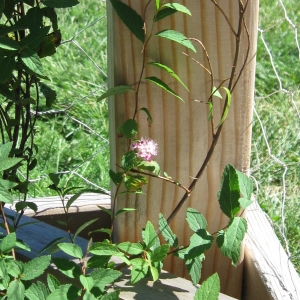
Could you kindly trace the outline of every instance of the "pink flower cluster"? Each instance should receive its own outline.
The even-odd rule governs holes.
[[[156,142],[149,138],[143,138],[142,136],[141,140],[138,140],[131,143],[130,148],[131,150],[136,152],[137,153],[137,157],[143,160],[148,161],[152,161],[154,157],[158,154],[158,149],[157,151],[158,146]]]

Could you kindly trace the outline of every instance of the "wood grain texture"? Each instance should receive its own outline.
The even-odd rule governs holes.
[[[245,269],[243,291],[243,299],[248,300],[254,299],[259,300],[276,299],[274,300],[289,299],[300,299],[300,278],[276,235],[266,214],[262,211],[256,201],[247,209],[248,229],[245,241]]]
[[[150,67],[146,68],[145,76],[156,76],[162,79],[184,99],[185,103],[149,83],[143,82],[140,90],[139,107],[147,107],[153,116],[153,125],[149,127],[144,113],[140,112],[137,117],[139,128],[138,138],[144,136],[153,138],[159,145],[159,153],[157,160],[163,170],[185,186],[189,185],[201,166],[212,140],[211,126],[208,120],[208,105],[193,100],[207,101],[211,91],[211,77],[201,66],[182,54],[187,53],[207,67],[207,61],[202,48],[196,43],[197,54],[173,42],[154,37],[146,54],[146,62],[159,61],[169,66],[177,73],[190,89],[190,94],[167,74]],[[186,207],[193,206],[206,216],[209,225],[208,230],[213,233],[225,226],[228,220],[221,213],[217,199],[217,193],[220,187],[221,174],[226,164],[231,163],[239,170],[247,171],[249,167],[255,64],[258,0],[248,0],[246,23],[251,39],[249,59],[244,72],[232,96],[232,104],[220,139],[213,156],[204,174],[181,211],[171,223],[171,227],[178,236],[181,245],[188,245],[191,233],[185,220]],[[201,40],[207,49],[212,65],[216,86],[230,77],[236,41],[225,19],[211,1],[182,0],[177,1],[187,6],[192,11],[192,17],[178,13],[158,23],[154,28],[154,32],[169,28],[177,30],[188,36]],[[156,179],[150,178],[147,188],[143,190],[146,195],[125,195],[118,197],[117,208],[136,207],[137,211],[120,217],[116,225],[117,232],[116,239],[120,241],[136,241],[141,239],[141,230],[149,219],[156,225],[160,211],[167,218],[183,195],[183,190]],[[108,18],[109,45],[108,52],[110,86],[124,84],[136,86],[142,65],[142,45],[121,22],[109,5]],[[122,156],[128,148],[128,142],[123,138],[118,138],[115,129],[126,120],[133,117],[134,109],[134,94],[129,92],[109,101],[111,136],[111,168],[116,170]],[[241,295],[242,263],[235,269],[227,258],[223,257],[215,246],[207,253],[202,272],[202,280],[217,271],[220,276],[223,292],[237,298]],[[236,30],[239,13],[238,1],[223,0],[219,3]],[[173,258],[168,260],[164,266],[167,270],[179,276],[187,276],[184,263]],[[142,15],[148,1],[122,0]],[[241,43],[239,69],[248,49],[248,41],[244,33]],[[220,119],[223,102],[216,99],[214,109],[216,126]],[[148,17],[154,14],[154,0],[147,12]]]

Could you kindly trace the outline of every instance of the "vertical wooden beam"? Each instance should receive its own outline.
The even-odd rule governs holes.
[[[190,89],[190,94],[166,74],[147,67],[145,76],[156,76],[162,79],[184,98],[185,103],[149,83],[142,83],[140,95],[140,107],[146,106],[153,115],[153,124],[150,128],[143,113],[138,114],[138,122],[140,126],[138,137],[144,136],[153,138],[159,145],[159,153],[157,160],[163,170],[183,185],[188,186],[200,167],[209,148],[212,138],[211,127],[208,121],[208,107],[205,103],[211,92],[211,77],[201,66],[181,53],[185,52],[207,67],[207,61],[203,50],[196,42],[197,54],[173,42],[154,37],[146,54],[146,61],[159,61],[169,66],[177,73]],[[249,49],[249,58],[239,82],[232,96],[232,103],[220,139],[213,156],[204,174],[199,181],[192,195],[170,226],[179,237],[180,245],[188,245],[191,233],[185,220],[186,207],[195,207],[207,218],[209,232],[213,233],[227,225],[228,220],[220,211],[217,199],[217,193],[220,187],[221,174],[225,165],[230,163],[240,170],[247,171],[249,167],[255,63],[258,5],[258,0],[249,0],[245,22],[251,39],[249,45],[246,33],[242,34],[239,69]],[[211,1],[182,0],[178,1],[187,6],[192,11],[192,17],[178,13],[157,23],[154,32],[166,29],[173,29],[184,33],[187,37],[199,39],[205,45],[211,61],[216,85],[229,78],[232,70],[236,40],[225,18]],[[141,240],[141,230],[149,219],[156,225],[160,211],[166,218],[184,194],[182,190],[162,181],[150,178],[148,186],[144,191],[146,195],[125,195],[118,197],[117,208],[132,207],[138,208],[136,212],[125,214],[119,218],[116,227],[118,241],[128,240],[133,241]],[[110,86],[124,84],[135,86],[142,66],[142,45],[129,31],[115,14],[108,2],[109,36],[109,46],[108,50]],[[134,109],[134,94],[127,93],[109,101],[111,134],[111,168],[115,170],[128,146],[126,139],[117,137],[115,129],[126,120],[133,117]],[[237,298],[241,295],[242,263],[235,269],[229,260],[223,257],[217,248],[213,247],[207,254],[202,270],[202,280],[216,271],[221,277],[222,292]],[[221,0],[219,4],[231,23],[233,28],[237,31],[239,15],[239,0]],[[163,268],[179,276],[187,276],[183,262],[172,258],[167,261]],[[148,1],[122,0],[142,15]],[[214,112],[216,124],[220,118],[224,100],[215,100]],[[151,17],[154,13],[155,3],[153,0],[146,14]]]

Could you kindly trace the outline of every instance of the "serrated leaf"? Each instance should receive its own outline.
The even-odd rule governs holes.
[[[14,200],[11,194],[6,187],[4,187],[0,182],[0,201],[6,203],[10,203],[11,205],[14,201]]]
[[[162,6],[160,11],[159,11],[155,17],[154,21],[156,22],[164,18],[177,12],[181,12],[186,14],[191,15],[191,13],[189,9],[183,5],[179,3],[167,3]]]
[[[22,210],[28,207],[29,208],[33,210],[35,213],[37,210],[38,209],[36,204],[32,202],[27,201],[24,201],[16,203],[15,207],[17,212]]]
[[[17,233],[13,232],[4,237],[1,241],[0,246],[0,250],[1,254],[4,254],[11,251],[15,246],[16,244],[16,234]]]
[[[46,105],[49,107],[51,107],[54,102],[55,102],[57,98],[57,94],[55,90],[52,89],[42,82],[39,82],[40,90],[46,99]]]
[[[163,7],[168,7],[174,9],[179,12],[181,12],[187,14],[191,16],[192,15],[189,9],[185,6],[179,3],[167,3],[162,6]]]
[[[60,271],[67,276],[71,278],[79,278],[81,274],[81,270],[79,266],[74,262],[64,258],[59,258],[53,257],[52,260],[53,262]]]
[[[207,225],[207,222],[204,216],[195,209],[191,208],[188,208],[186,214],[186,219],[188,223],[190,228],[195,232],[202,229],[206,229]]]
[[[160,168],[159,164],[155,161],[138,161],[137,167],[142,170],[146,170],[155,174],[155,175],[159,175],[160,173]]]
[[[119,298],[120,290],[117,290],[106,294],[101,297],[101,300],[119,300]]]
[[[236,173],[238,177],[239,187],[239,189],[243,196],[248,199],[251,199],[251,197],[253,190],[253,183],[251,179],[245,174],[237,170],[236,169]]]
[[[92,292],[87,291],[84,293],[83,300],[97,300],[97,298],[93,295],[95,294],[90,293]],[[100,298],[103,299],[103,297]]]
[[[138,130],[138,125],[136,121],[132,119],[129,119],[125,121],[121,128],[121,131],[124,136],[129,139],[132,139],[137,134]]]
[[[100,255],[102,256],[94,255],[88,260],[87,265],[88,268],[101,268],[105,266],[109,261],[111,257],[112,256],[108,256]]]
[[[21,58],[26,67],[28,67],[30,70],[38,75],[44,76],[43,69],[40,59],[36,53],[32,50],[28,48],[24,48],[21,54]]]
[[[218,246],[221,250],[221,253],[225,256],[229,257],[232,261],[232,264],[235,266],[238,261],[240,256],[240,252],[241,244],[247,230],[247,221],[243,218],[239,217],[235,217],[231,222],[228,228],[224,231],[219,232],[217,238],[217,242]]]
[[[111,88],[108,90],[102,95],[96,100],[99,101],[100,101],[114,95],[123,94],[130,90],[135,91],[131,86],[121,85],[122,86],[118,86]]]
[[[121,160],[121,164],[122,168],[126,171],[128,171],[134,167],[136,163],[136,156],[135,152],[131,151],[129,151],[123,155]]]
[[[74,300],[78,299],[81,290],[77,287],[73,285],[69,284],[64,284],[66,285],[60,285],[58,289],[51,293],[46,299],[47,300]]]
[[[1,162],[0,165],[0,171],[6,170],[16,165],[24,159],[21,158],[9,158],[5,159],[1,159],[0,162]]]
[[[47,35],[50,29],[50,26],[45,26],[47,27],[40,28],[36,30],[32,33],[28,34],[25,38],[20,41],[22,47],[27,47],[31,50],[33,50],[37,48],[45,38]]]
[[[174,9],[169,7],[165,7],[165,8],[160,9],[157,13],[154,18],[154,22],[157,22],[177,12],[178,11]]]
[[[196,50],[193,45],[191,41],[185,36],[181,33],[177,31],[173,30],[164,30],[155,34],[155,36],[162,37],[176,42],[190,49],[196,53]]]
[[[151,265],[150,266],[150,271],[154,282],[158,280],[159,278],[159,273],[157,268]]]
[[[43,15],[40,8],[38,7],[34,7],[28,10],[26,16],[27,16],[26,20],[27,19],[28,26],[30,30],[30,33],[37,32],[43,24]]]
[[[205,229],[200,229],[190,237],[190,244],[186,250],[185,256],[185,259],[192,259],[196,257],[199,257],[207,250],[212,246],[213,238],[213,236],[208,233]]]
[[[109,174],[109,175],[111,179],[117,187],[123,180],[123,178],[124,172],[119,172],[115,173],[114,171],[110,169]]]
[[[112,256],[114,255],[119,256],[123,256],[124,254],[118,250],[117,246],[115,245],[109,244],[105,242],[97,242],[90,247],[89,252],[93,254],[98,255]]]
[[[40,254],[45,251],[48,251],[50,253],[56,252],[60,249],[57,246],[58,243],[63,240],[66,240],[66,237],[59,237],[55,239],[46,245],[40,252]]]
[[[74,239],[86,228],[98,220],[100,219],[94,219],[92,220],[91,220],[85,223],[78,228],[73,237]]]
[[[74,6],[80,3],[79,2],[78,0],[43,0],[42,3],[48,7],[53,8],[65,8]]]
[[[83,258],[83,254],[82,250],[78,245],[69,243],[59,243],[57,246],[64,252],[69,255],[76,258],[81,259]]]
[[[144,78],[144,79],[149,81],[153,83],[158,86],[164,90],[168,92],[174,96],[178,98],[182,101],[184,102],[184,100],[177,94],[165,83],[160,79],[154,76],[150,76],[152,77],[148,77]]]
[[[135,284],[136,283],[140,280],[146,277],[148,272],[149,266],[149,264],[144,260],[140,258],[130,260],[133,266],[131,272],[131,283]]]
[[[0,68],[1,72],[0,73],[0,83],[2,83],[6,80],[12,76],[12,73],[15,67],[15,58],[13,57],[6,57],[0,61]]]
[[[50,291],[52,292],[57,289],[59,288],[60,284],[60,283],[56,277],[51,274],[48,273],[47,276],[47,283]]]
[[[15,101],[15,95],[13,91],[8,88],[5,84],[0,84],[0,94],[6,98],[10,100]],[[6,73],[5,75],[7,75]]]
[[[109,284],[113,283],[116,280],[122,275],[122,272],[116,270],[108,269],[96,269],[98,270],[94,270],[90,275],[94,282],[94,286],[98,287],[103,293],[104,290],[106,285]]]
[[[217,273],[215,273],[202,283],[202,284],[195,294],[194,300],[217,300],[219,299],[220,287],[220,282],[219,277]]]
[[[48,294],[47,291],[46,287],[40,282],[39,281],[39,285],[37,285],[34,283],[33,282],[25,292],[25,296],[30,300],[46,300]]]
[[[145,112],[146,113],[148,118],[147,119],[149,126],[151,126],[153,121],[152,117],[149,111],[146,107],[142,107],[141,109],[140,107],[140,110]]]
[[[24,271],[23,272],[22,276],[22,280],[26,281],[31,280],[38,277],[38,276],[42,275],[47,268],[50,264],[51,257],[49,254],[48,256],[44,256],[38,257],[33,259],[27,263],[23,264]]]
[[[22,47],[20,47],[20,43],[12,39],[5,37],[0,37],[0,47],[1,49],[12,50],[18,50]]]
[[[143,247],[140,243],[136,243],[125,242],[118,244],[117,247],[124,252],[129,254],[132,255],[137,255],[142,253],[143,251]]]
[[[88,291],[90,291],[92,288],[94,284],[94,282],[93,278],[89,276],[89,277],[81,275],[80,276],[80,281],[84,288]]]
[[[128,5],[118,0],[111,0],[111,3],[113,7],[122,21],[135,36],[143,43],[144,43],[145,36],[144,27],[144,21],[140,15],[133,9]]]
[[[217,128],[222,125],[226,118],[228,114],[229,109],[231,102],[231,93],[229,89],[225,87],[222,88],[226,91],[227,95],[227,102],[224,112],[220,121],[217,127]]]
[[[239,184],[238,177],[236,171],[232,165],[228,164],[225,168],[223,172],[221,185],[221,189],[218,195],[220,207],[223,213],[229,217],[230,218],[232,218],[239,212],[240,208],[239,200],[240,196]]]
[[[240,198],[239,200],[240,206],[244,209],[245,209],[252,204],[252,201],[246,198]]]
[[[140,191],[142,186],[146,185],[148,182],[146,178],[146,177],[139,175],[132,175],[128,174],[124,179],[124,183],[126,188],[128,192],[135,192]]]
[[[190,259],[186,260],[186,267],[188,272],[192,279],[192,281],[194,285],[198,284],[201,278],[202,261],[205,259],[205,255],[203,254],[201,254],[201,255],[192,259]]]
[[[158,62],[151,62],[147,64],[152,65],[162,69],[169,73],[172,77],[174,77],[188,92],[189,90],[179,77],[173,70],[165,65]]]
[[[149,221],[147,221],[146,227],[143,229],[142,234],[143,240],[145,243],[148,249],[152,248],[154,246],[159,245],[159,239],[154,228],[153,224]],[[154,250],[156,248],[155,246]]]
[[[24,299],[24,296],[25,288],[22,282],[18,280],[15,280],[10,283],[8,288],[7,291],[7,299],[10,300],[17,300]]]
[[[23,273],[23,264],[21,262],[14,260],[10,260],[6,262],[6,266],[8,274],[12,276],[17,278],[18,277]]]
[[[170,246],[169,244],[166,244],[162,245],[153,250],[154,251],[150,253],[151,261],[152,262],[159,262],[164,260],[167,255],[168,252],[170,248]]]
[[[31,249],[30,248],[26,243],[19,239],[17,239],[16,242],[16,248],[23,249],[21,250],[29,251],[30,253]],[[29,222],[32,223],[38,223],[36,222]],[[18,226],[18,230],[20,227],[22,226]]]
[[[159,220],[158,225],[159,223],[159,229],[161,232],[164,238],[172,247],[177,248],[178,244],[178,240],[177,236],[173,233],[167,222],[167,221],[161,213],[159,215]]]

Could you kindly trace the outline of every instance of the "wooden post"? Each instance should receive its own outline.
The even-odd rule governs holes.
[[[185,52],[207,67],[206,55],[198,43],[194,44],[197,49],[196,54],[182,46],[164,39],[154,37],[146,54],[146,62],[159,61],[169,66],[177,73],[190,89],[190,94],[166,74],[147,67],[145,76],[156,76],[162,79],[184,99],[185,103],[149,83],[142,83],[140,93],[140,107],[147,107],[153,116],[153,125],[149,128],[146,118],[141,112],[138,116],[139,130],[138,137],[144,136],[153,138],[159,145],[159,153],[157,160],[162,170],[187,187],[198,171],[210,146],[212,139],[211,125],[208,121],[208,107],[205,103],[211,92],[211,77],[201,66],[181,53]],[[192,207],[200,211],[207,218],[209,232],[214,233],[225,226],[229,220],[221,213],[217,198],[222,172],[226,164],[230,163],[243,172],[249,169],[252,113],[254,86],[256,40],[257,34],[258,0],[248,0],[245,24],[250,36],[250,46],[246,34],[242,34],[238,70],[249,51],[249,57],[241,78],[232,95],[232,103],[218,144],[211,160],[204,174],[199,181],[192,195],[171,224],[173,231],[178,235],[180,245],[188,245],[191,233],[185,220],[186,207]],[[192,11],[192,17],[178,13],[157,23],[154,32],[166,29],[178,30],[188,37],[199,39],[204,45],[208,52],[214,73],[216,87],[230,77],[236,45],[236,38],[232,32],[224,16],[211,1],[181,0],[179,2],[187,6]],[[157,225],[159,212],[168,217],[183,195],[183,190],[160,180],[149,178],[149,185],[143,190],[146,195],[123,195],[118,197],[117,208],[134,207],[138,210],[134,213],[127,213],[118,218],[116,226],[118,241],[134,241],[141,240],[141,230],[148,220]],[[135,86],[141,69],[142,61],[142,45],[129,31],[113,11],[108,0],[108,29],[109,33],[108,52],[110,87],[123,84]],[[221,280],[221,289],[223,293],[239,298],[242,284],[242,262],[235,269],[229,260],[223,257],[215,245],[207,254],[202,270],[202,280],[217,271]],[[115,129],[126,120],[133,117],[134,109],[134,96],[130,92],[109,100],[111,137],[111,169],[117,170],[116,164],[120,164],[121,157],[128,147],[126,139],[117,137]],[[239,16],[239,0],[223,0],[218,2],[233,28],[237,32]],[[187,276],[183,262],[173,258],[167,261],[163,268],[179,276]],[[122,0],[142,15],[148,1]],[[214,112],[216,125],[220,119],[224,100],[215,100]],[[155,1],[151,2],[146,15],[151,18],[154,14]]]

